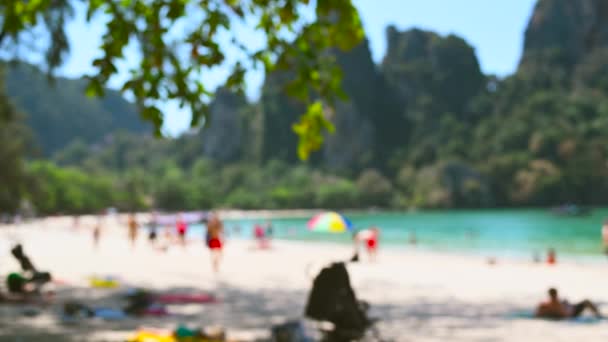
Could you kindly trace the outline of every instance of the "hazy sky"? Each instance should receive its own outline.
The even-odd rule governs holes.
[[[474,47],[483,72],[489,74],[508,75],[514,71],[518,63],[523,45],[523,36],[527,22],[534,6],[535,0],[395,0],[353,0],[361,15],[374,60],[378,63],[384,55],[386,48],[385,30],[388,25],[395,25],[400,31],[416,27],[437,32],[443,36],[452,33],[462,37]],[[68,32],[71,42],[71,53],[65,65],[60,69],[60,73],[72,77],[80,76],[90,71],[90,62],[97,55],[100,44],[100,37],[103,32],[103,22],[101,18],[90,23],[85,23],[83,7],[78,5],[76,19],[68,27]],[[162,108],[166,115],[165,132],[175,135],[189,126],[189,114],[173,104],[167,104]],[[249,98],[257,98],[263,77],[258,71],[247,76]],[[261,38],[244,27],[238,27],[237,32],[248,42],[258,47],[261,43]],[[210,73],[206,81],[218,85],[228,72],[220,69]],[[112,82],[116,84],[121,80],[120,76]]]

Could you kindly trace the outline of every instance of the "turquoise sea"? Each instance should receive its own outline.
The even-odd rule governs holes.
[[[531,258],[534,252],[544,255],[547,249],[551,247],[557,251],[558,256],[563,255],[580,258],[602,258],[601,227],[603,220],[608,217],[608,209],[594,209],[590,216],[578,217],[566,217],[556,216],[546,209],[533,209],[529,210],[487,210],[453,211],[383,212],[371,213],[344,213],[359,230],[375,224],[381,229],[380,244],[386,248],[398,248],[409,249],[414,248],[407,243],[413,233],[417,241],[415,249],[426,250],[523,258]],[[333,234],[309,232],[306,227],[307,218],[280,218],[272,220],[275,239],[334,242],[348,244],[353,242],[350,234]],[[266,224],[266,220],[231,220],[224,222],[229,238],[252,238],[253,226],[257,223]],[[191,238],[202,238],[203,226],[193,226],[189,233]]]

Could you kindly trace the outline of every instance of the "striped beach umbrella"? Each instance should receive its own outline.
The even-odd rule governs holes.
[[[307,226],[309,230],[319,232],[323,232],[340,233],[350,231],[354,228],[352,224],[345,216],[335,212],[324,212],[316,215],[308,221]]]

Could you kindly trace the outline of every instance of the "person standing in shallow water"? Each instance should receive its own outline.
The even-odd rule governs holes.
[[[212,213],[208,221],[207,226],[207,246],[211,253],[211,259],[212,267],[214,272],[219,272],[219,265],[221,260],[222,254],[223,243],[222,239],[223,229],[223,224],[219,218],[215,213]]]
[[[417,240],[416,231],[414,230],[412,230],[409,235],[408,242],[411,246],[415,246],[417,244]]]
[[[547,257],[547,264],[551,265],[555,265],[557,262],[555,249],[551,248],[548,250]]]

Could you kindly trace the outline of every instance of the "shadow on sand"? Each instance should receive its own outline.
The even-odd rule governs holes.
[[[108,290],[77,287],[65,287],[58,289],[54,303],[47,307],[38,308],[38,314],[32,317],[25,316],[29,307],[0,305],[0,341],[123,341],[134,331],[141,326],[172,329],[181,324],[193,327],[220,326],[246,340],[265,340],[272,325],[302,316],[307,294],[305,291],[271,289],[245,290],[224,283],[215,294],[221,300],[217,303],[205,304],[173,305],[168,307],[171,315],[162,317],[130,317],[119,320],[86,319],[74,324],[61,323],[61,306],[67,300],[77,300],[93,307],[121,308],[124,304],[125,290]],[[403,332],[415,332],[415,335],[438,340],[451,337],[474,327],[476,331],[482,330],[490,332],[508,321],[521,318],[508,317],[509,313],[522,312],[522,308],[504,303],[499,303],[480,305],[457,301],[433,301],[423,298],[413,298],[409,302],[397,305],[372,305],[371,315],[380,319],[378,327],[383,337],[401,341],[407,339]],[[201,292],[198,288],[165,288],[164,292]]]

